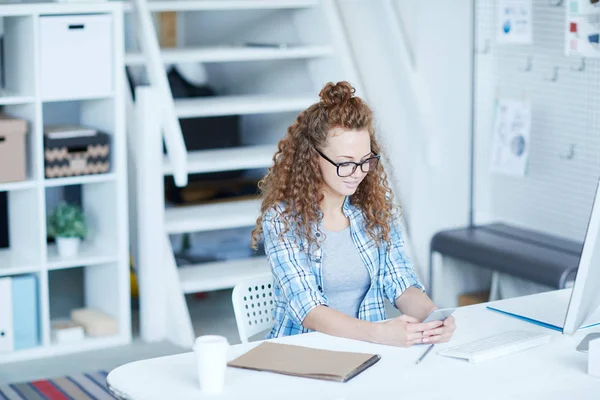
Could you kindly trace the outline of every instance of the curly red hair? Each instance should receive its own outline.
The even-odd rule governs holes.
[[[372,111],[361,98],[354,95],[355,89],[347,82],[343,81],[336,84],[327,83],[320,92],[320,100],[298,115],[293,124],[288,128],[286,136],[278,143],[278,149],[273,157],[273,164],[266,175],[258,184],[263,197],[260,215],[252,232],[252,247],[256,249],[262,235],[262,220],[267,211],[281,204],[286,205],[280,215],[288,230],[292,221],[301,239],[311,245],[317,244],[312,227],[319,220],[320,206],[323,196],[321,189],[323,181],[318,162],[319,155],[315,149],[325,147],[328,132],[335,128],[350,130],[366,130],[370,133],[371,151],[381,155],[381,149],[375,137]],[[369,236],[378,242],[382,240],[389,242],[390,223],[393,217],[393,196],[383,167],[380,162],[376,168],[368,173],[355,192],[350,198],[350,202],[364,212],[367,223],[366,228]]]

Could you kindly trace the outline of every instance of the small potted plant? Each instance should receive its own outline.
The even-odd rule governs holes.
[[[48,235],[56,240],[59,255],[62,257],[73,257],[77,255],[80,242],[87,234],[87,224],[85,216],[80,207],[76,205],[67,203],[63,201],[57,206],[49,216],[48,221]]]

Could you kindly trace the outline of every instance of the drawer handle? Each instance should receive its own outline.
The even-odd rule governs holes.
[[[87,150],[87,146],[74,146],[67,149],[68,154],[69,153],[85,153]]]
[[[4,142],[6,139],[4,136],[0,136],[0,143]]]
[[[72,24],[67,27],[71,30],[78,29],[84,29],[84,24]]]

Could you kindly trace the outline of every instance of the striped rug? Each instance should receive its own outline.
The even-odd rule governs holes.
[[[109,392],[106,386],[107,371],[97,371],[99,372],[84,373],[63,377],[44,380],[4,385],[0,385],[0,400],[98,400],[114,400],[115,398]]]

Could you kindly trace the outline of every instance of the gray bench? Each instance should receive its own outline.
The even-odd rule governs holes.
[[[501,223],[485,225],[441,231],[434,235],[430,244],[430,251],[429,270],[430,274],[429,291],[431,292],[434,284],[433,267],[433,254],[437,252],[445,256],[464,261],[480,267],[507,274],[559,289],[565,288],[567,282],[575,277],[583,244],[578,242]]]

